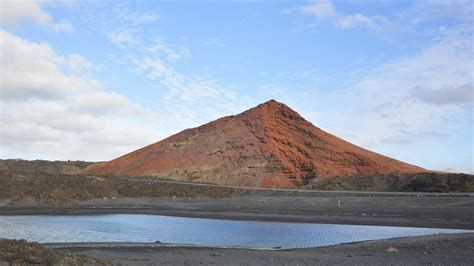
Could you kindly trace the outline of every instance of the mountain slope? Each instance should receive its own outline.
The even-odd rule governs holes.
[[[132,176],[143,175],[158,176],[178,180],[204,182],[227,185],[258,187],[291,188],[306,184],[313,178],[328,178],[336,176],[367,175],[375,174],[424,172],[424,169],[398,161],[364,149],[338,138],[316,127],[285,105],[272,100],[237,115],[222,118],[199,127],[185,130],[168,138],[135,151],[111,161],[90,165],[86,172],[98,174],[128,175]]]

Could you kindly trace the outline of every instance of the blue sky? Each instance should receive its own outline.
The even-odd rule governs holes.
[[[223,116],[238,113],[271,98],[286,103],[318,127],[365,148],[430,169],[473,172],[474,44],[474,7],[471,1],[328,1],[102,1],[7,1],[0,1],[1,17],[1,105],[0,152],[2,158],[108,160],[187,128],[197,126]]]

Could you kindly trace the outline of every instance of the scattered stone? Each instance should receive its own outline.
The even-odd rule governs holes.
[[[397,249],[394,247],[391,247],[387,248],[386,252],[389,253],[398,253],[398,249]]]

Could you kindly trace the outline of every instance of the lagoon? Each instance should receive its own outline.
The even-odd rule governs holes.
[[[23,239],[44,243],[71,242],[127,242],[148,243],[158,241],[165,243],[202,245],[209,246],[232,246],[268,248],[272,247],[291,248],[317,247],[352,242],[410,236],[416,236],[443,233],[473,232],[468,230],[421,228],[378,226],[323,224],[272,222],[225,220],[178,217],[155,215],[127,214],[110,214],[106,215],[30,215],[0,216],[0,238]]]

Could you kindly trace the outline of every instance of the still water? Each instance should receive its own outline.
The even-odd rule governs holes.
[[[415,236],[442,233],[467,232],[463,230],[419,228],[351,225],[317,224],[271,222],[239,221],[176,217],[153,215],[116,214],[112,215],[70,216],[31,216],[27,215],[15,216],[0,216],[0,238],[21,239],[46,243],[51,242],[154,242],[158,240],[165,243],[191,244],[221,246],[266,247],[299,248],[304,247],[314,247],[358,241],[407,236]]]

